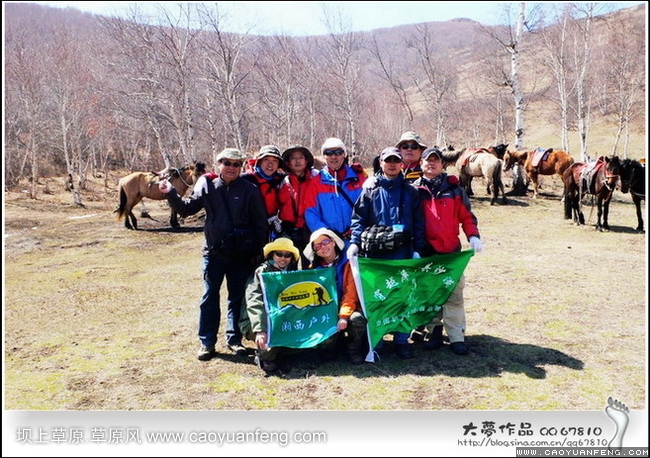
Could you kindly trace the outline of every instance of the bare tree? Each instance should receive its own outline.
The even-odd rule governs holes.
[[[250,78],[253,66],[247,59],[246,52],[253,39],[246,33],[228,33],[224,31],[224,25],[227,21],[227,16],[218,4],[210,5],[201,3],[197,5],[201,26],[204,31],[200,45],[201,72],[205,81],[206,98],[211,104],[208,108],[213,119],[221,119],[224,128],[223,132],[210,131],[218,137],[212,137],[211,142],[214,146],[213,156],[217,153],[219,136],[226,140],[221,142],[221,147],[228,145],[245,151],[247,142],[246,115],[254,106],[245,103],[245,95],[248,90],[247,82]]]
[[[504,35],[499,34],[500,29],[482,28],[486,33],[502,46],[503,49],[510,55],[511,65],[510,77],[503,83],[507,86],[511,88],[515,106],[515,120],[514,143],[516,150],[520,150],[524,147],[525,123],[525,99],[520,80],[520,49],[525,24],[529,25],[526,21],[526,5],[524,1],[519,4],[519,12],[517,16],[516,26],[514,28],[510,25],[512,21],[508,21],[507,33]],[[516,165],[513,169],[514,180],[512,193],[515,195],[525,195],[527,191],[527,186],[524,181],[524,174],[522,166]],[[505,12],[509,16],[509,5]]]
[[[447,133],[446,114],[450,109],[457,93],[458,77],[452,59],[448,56],[435,52],[436,45],[431,24],[424,23],[415,25],[413,34],[407,41],[407,46],[415,50],[424,78],[420,79],[420,72],[414,73],[414,84],[432,113],[436,121],[436,145],[446,144]]]
[[[598,70],[593,73],[597,75],[602,75],[600,89],[595,91],[595,98],[596,105],[603,115],[615,114],[617,121],[612,147],[611,154],[617,154],[621,135],[624,135],[623,157],[627,158],[631,122],[642,116],[645,111],[645,94],[646,78],[644,61],[638,57],[645,55],[646,51],[643,47],[645,31],[641,24],[623,20],[616,20],[611,24],[606,25],[610,31],[607,35],[610,39],[600,49]],[[638,46],[630,45],[637,42]]]
[[[355,58],[365,45],[361,34],[353,32],[349,20],[345,19],[341,9],[323,7],[324,22],[328,32],[327,38],[322,44],[321,51],[324,61],[328,63],[328,73],[323,74],[325,85],[329,99],[338,112],[342,113],[347,126],[347,136],[352,155],[359,155],[358,146],[357,118],[362,110],[363,81],[361,69],[358,62]]]

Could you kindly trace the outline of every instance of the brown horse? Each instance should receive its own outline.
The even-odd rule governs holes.
[[[495,156],[484,151],[479,151],[466,156],[461,154],[457,161],[456,166],[459,171],[460,181],[468,196],[474,195],[471,189],[472,177],[484,177],[487,181],[487,193],[492,195],[491,206],[497,202],[500,192],[502,196],[502,203],[507,205],[502,177],[503,165],[503,161]]]
[[[504,156],[505,171],[509,170],[517,163],[522,165],[528,178],[533,184],[533,199],[538,197],[539,184],[538,181],[539,175],[558,175],[561,179],[564,172],[574,161],[573,157],[568,153],[562,150],[542,149],[524,152],[506,152]]]
[[[160,176],[152,172],[134,172],[118,180],[120,200],[119,208],[114,211],[118,213],[118,221],[124,218],[125,228],[137,230],[137,220],[132,210],[144,198],[155,200],[166,200],[165,196],[159,189]],[[195,164],[178,169],[170,168],[168,179],[181,197],[189,188],[195,184],[197,179],[206,172],[205,164],[197,161]],[[170,225],[174,228],[180,227],[177,213],[171,209]]]
[[[573,217],[575,224],[584,225],[585,221],[580,205],[583,197],[588,194],[593,196],[597,201],[598,208],[596,230],[609,230],[608,219],[609,205],[620,176],[620,159],[616,156],[606,157],[602,156],[592,163],[574,162],[563,172],[565,220]]]

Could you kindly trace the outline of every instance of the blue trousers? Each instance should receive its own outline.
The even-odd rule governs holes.
[[[214,346],[218,339],[218,333],[221,319],[220,290],[225,278],[228,295],[227,293],[227,309],[226,342],[229,345],[241,344],[242,335],[238,325],[242,302],[244,298],[246,282],[254,270],[249,258],[242,258],[218,256],[203,256],[203,274],[204,292],[200,304],[198,336],[204,346]]]

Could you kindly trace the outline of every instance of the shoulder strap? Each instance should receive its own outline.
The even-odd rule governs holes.
[[[339,184],[336,185],[341,194],[345,199],[351,207],[354,207],[354,203],[351,199]]]

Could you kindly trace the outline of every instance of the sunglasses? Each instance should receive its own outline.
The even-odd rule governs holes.
[[[395,156],[389,156],[388,158],[384,159],[384,162],[389,163],[401,163],[402,161],[403,160]]]
[[[400,149],[404,150],[409,149],[413,150],[420,149],[420,145],[416,143],[413,143],[409,144],[405,143],[405,144],[400,145]]]
[[[328,238],[327,238],[322,241],[323,242],[318,243],[314,243],[313,246],[314,251],[316,251],[320,250],[323,246],[327,246],[331,244],[332,242],[332,240]]]
[[[242,167],[242,163],[240,162],[232,162],[228,160],[222,160],[221,163],[223,166],[230,167],[236,167],[240,168]]]
[[[344,154],[344,151],[341,149],[326,149],[328,150],[324,150],[323,153],[325,156],[340,155]]]
[[[274,252],[274,256],[285,258],[290,258],[293,256],[292,253],[288,252],[284,252],[276,251]]]

